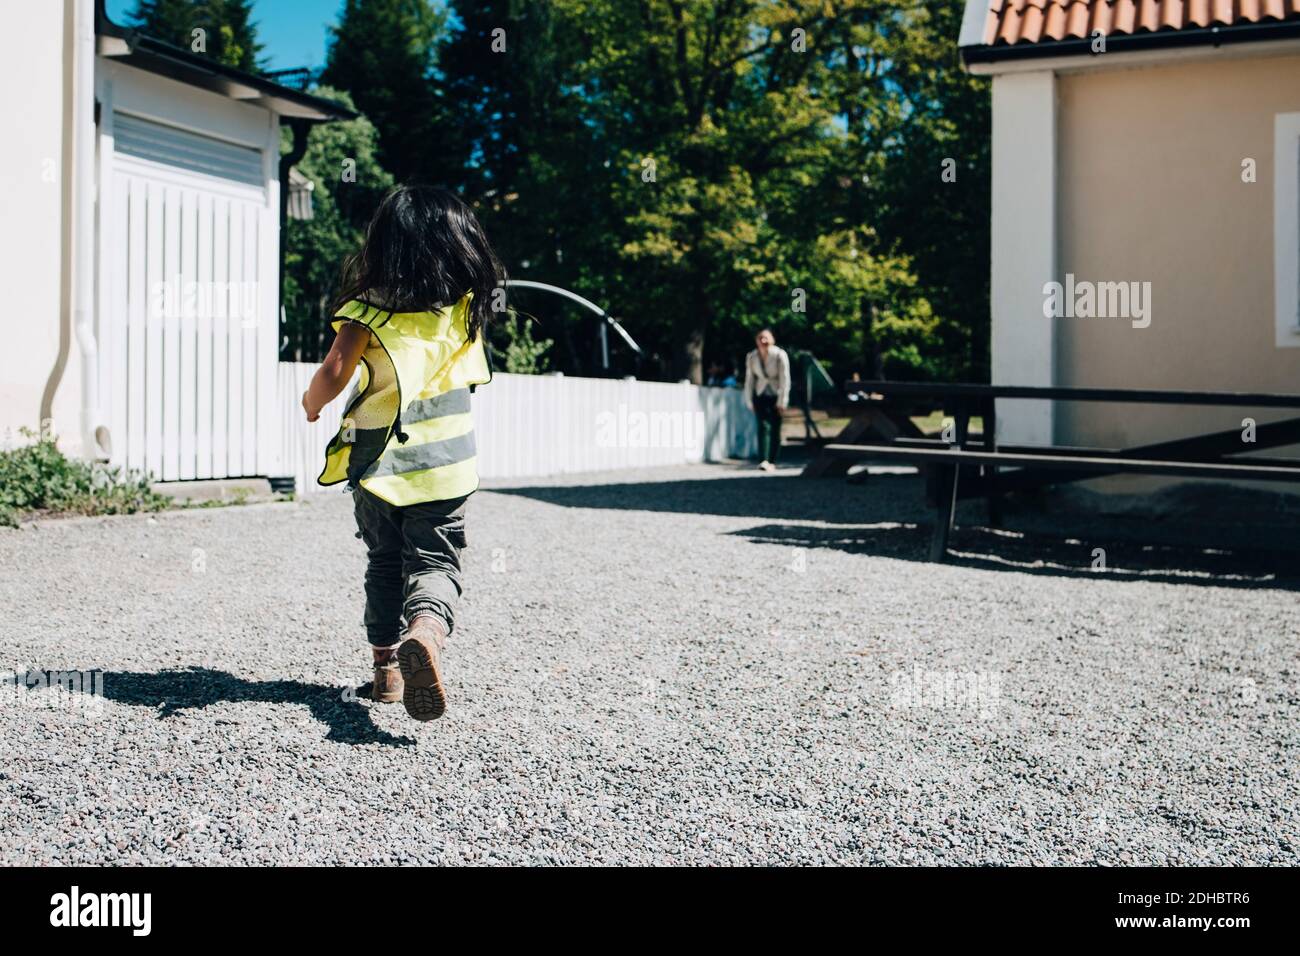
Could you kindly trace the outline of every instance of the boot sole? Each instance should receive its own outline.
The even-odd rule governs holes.
[[[403,642],[398,651],[398,660],[404,683],[402,701],[409,716],[418,721],[430,721],[442,716],[446,709],[446,697],[439,668],[426,646],[420,641],[412,638]]]

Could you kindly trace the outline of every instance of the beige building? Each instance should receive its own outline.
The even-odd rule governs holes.
[[[1300,393],[1300,1],[1145,0],[968,0],[959,46],[967,71],[992,77],[992,379],[1001,384]],[[1004,402],[998,410],[1003,441],[1124,447],[1240,426],[1245,415],[1263,422],[1291,416],[1268,409],[1201,410],[1174,406]]]
[[[21,39],[0,62],[0,122],[9,134],[0,161],[0,260],[6,292],[8,338],[0,352],[0,443],[26,442],[22,430],[56,436],[63,451],[128,467],[167,480],[281,475],[278,403],[280,230],[298,181],[289,174],[311,124],[354,115],[337,104],[216,62],[199,50],[178,48],[110,21],[101,0],[40,0],[6,8],[6,25]],[[281,126],[290,127],[293,150],[281,157]]]

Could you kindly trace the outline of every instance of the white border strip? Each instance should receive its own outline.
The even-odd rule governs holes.
[[[1274,135],[1274,259],[1276,346],[1280,348],[1300,347],[1300,113],[1275,114]]]

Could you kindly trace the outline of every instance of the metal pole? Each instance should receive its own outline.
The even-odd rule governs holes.
[[[611,316],[604,310],[588,300],[568,290],[548,284],[527,280],[508,279],[501,284],[506,287],[528,288],[551,293],[567,298],[599,316],[602,321],[601,325],[602,335],[607,336],[606,326],[612,326],[629,347],[639,354],[643,351],[625,329]]]

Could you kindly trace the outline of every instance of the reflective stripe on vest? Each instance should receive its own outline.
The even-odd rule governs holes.
[[[388,436],[380,451],[358,479],[362,488],[397,506],[461,497],[477,489],[478,482],[469,386],[491,380],[481,337],[470,343],[465,334],[469,295],[452,307],[432,313],[386,313],[360,303],[348,303],[337,315],[366,326],[382,345],[396,372],[400,412],[385,429],[348,432],[347,417],[327,450],[325,468],[318,480],[324,486],[346,480],[354,447],[369,455]],[[357,402],[366,400],[364,390]]]

